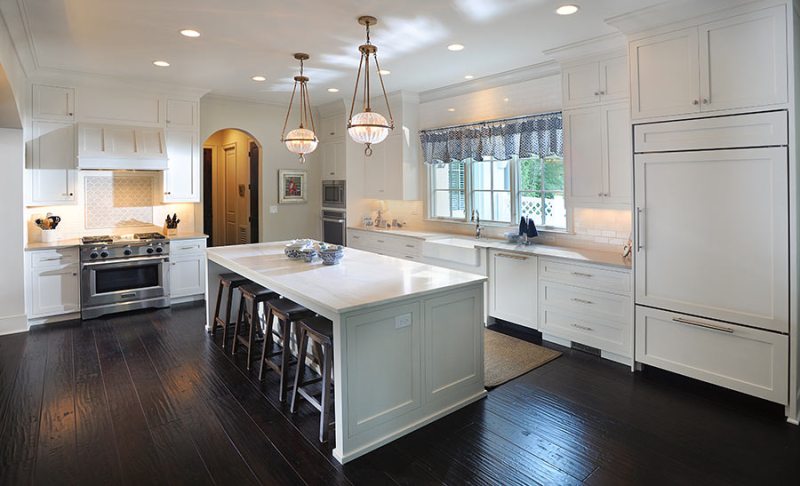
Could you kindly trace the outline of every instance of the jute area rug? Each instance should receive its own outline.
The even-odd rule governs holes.
[[[561,356],[560,352],[539,346],[489,329],[485,329],[484,336],[484,347],[485,384],[486,388],[493,388],[541,366]]]

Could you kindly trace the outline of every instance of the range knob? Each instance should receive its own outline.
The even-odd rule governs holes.
[[[93,251],[90,255],[89,254],[90,259],[96,259],[98,257],[98,253]]]
[[[146,250],[146,251],[148,254],[152,254],[154,251],[155,250],[151,247],[148,247]]]
[[[128,256],[132,254],[132,253],[131,249],[127,248],[123,252],[125,256]]]
[[[155,251],[157,252],[155,253],[161,253],[163,252],[163,248],[159,246],[160,247],[156,247]]]
[[[103,251],[100,253],[100,257],[102,258],[106,258],[109,255],[107,251]]]

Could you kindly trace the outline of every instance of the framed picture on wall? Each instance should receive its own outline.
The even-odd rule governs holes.
[[[308,172],[300,170],[279,170],[279,204],[296,203],[306,203],[307,199],[306,176]]]

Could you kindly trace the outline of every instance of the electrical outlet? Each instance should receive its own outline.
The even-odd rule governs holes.
[[[276,205],[271,205],[269,208],[269,212],[272,214],[277,214],[278,212],[278,206]]]
[[[412,316],[409,312],[409,314],[400,315],[395,317],[395,328],[398,329],[410,326],[412,323]]]

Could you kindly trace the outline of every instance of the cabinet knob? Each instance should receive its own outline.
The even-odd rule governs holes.
[[[67,114],[69,115],[68,116],[72,117],[73,115],[73,113],[71,112]]]
[[[699,101],[695,99],[695,100],[692,101],[693,106],[694,105],[698,105],[699,103]]]
[[[702,100],[703,104],[709,104],[709,99],[707,98],[705,98]]]
[[[602,197],[605,195],[602,193],[598,193],[599,198],[600,197]]]
[[[163,194],[167,195],[171,195],[171,192],[166,192]]]
[[[605,91],[600,91],[599,94],[601,95],[605,95]]]
[[[595,96],[599,96],[600,94],[600,92],[599,91],[595,91],[594,94]]]

